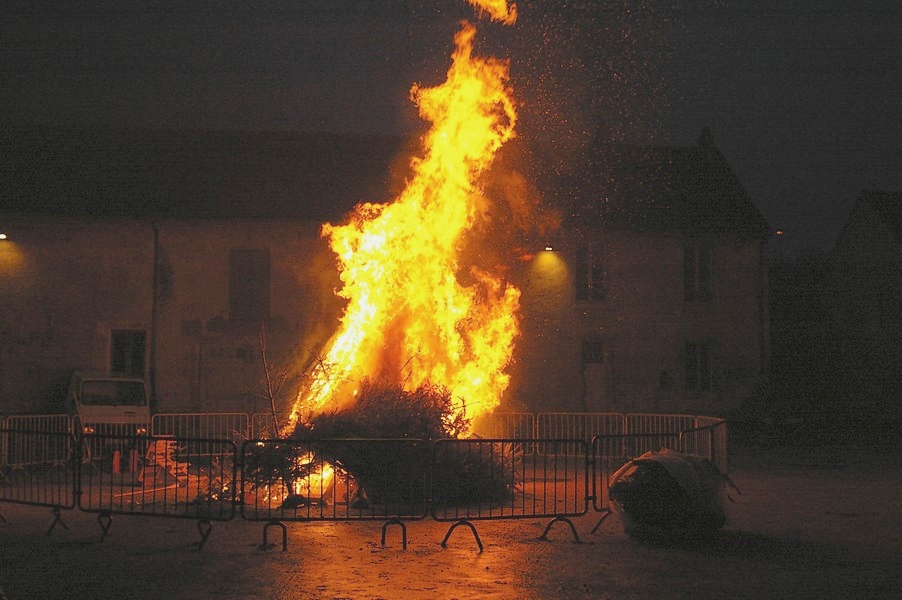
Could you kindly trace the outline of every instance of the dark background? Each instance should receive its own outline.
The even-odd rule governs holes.
[[[798,2],[790,0],[609,1],[601,0],[527,0],[519,2],[519,21],[512,28],[479,20],[480,51],[510,58],[514,90],[521,107],[520,136],[550,149],[564,171],[594,134],[634,143],[693,145],[705,125],[713,129],[716,142],[773,228],[783,228],[783,253],[828,253],[861,189],[902,189],[902,4],[896,0]],[[149,3],[76,0],[61,2],[0,2],[0,127],[22,126],[407,133],[424,128],[407,96],[411,83],[436,84],[443,80],[459,19],[477,17],[464,0],[366,0]]]

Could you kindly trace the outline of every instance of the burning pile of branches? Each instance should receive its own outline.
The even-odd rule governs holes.
[[[370,380],[365,380],[360,387],[354,404],[348,409],[321,413],[297,425],[293,437],[306,440],[332,438],[411,438],[427,440],[459,437],[468,431],[470,423],[463,410],[455,410],[450,392],[441,386],[423,385],[412,391],[407,391],[396,385],[380,385]]]
[[[353,405],[343,410],[316,415],[307,422],[300,422],[291,436],[316,456],[309,464],[329,464],[353,477],[361,490],[361,501],[377,504],[415,503],[426,497],[424,493],[431,488],[435,497],[445,502],[475,502],[509,497],[517,483],[510,453],[492,452],[471,452],[465,446],[453,445],[443,447],[443,451],[431,460],[429,442],[440,439],[457,439],[468,431],[470,424],[462,409],[454,407],[451,392],[440,386],[425,385],[411,391],[366,381],[362,386]],[[292,476],[305,475],[294,468]]]

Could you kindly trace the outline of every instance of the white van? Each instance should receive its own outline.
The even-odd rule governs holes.
[[[67,397],[68,410],[74,415],[74,431],[80,434],[119,435],[146,435],[151,429],[151,413],[146,385],[143,379],[135,377],[76,371],[71,376]]]

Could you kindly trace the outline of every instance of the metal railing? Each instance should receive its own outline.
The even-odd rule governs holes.
[[[189,440],[166,437],[127,437],[86,435],[81,441],[86,444],[99,445],[112,449],[109,455],[112,462],[97,470],[81,470],[78,507],[83,511],[110,514],[149,515],[210,520],[230,520],[234,515],[234,493],[239,480],[235,461],[237,450],[235,444],[227,440]]]
[[[721,473],[726,474],[728,470],[728,461],[726,443],[727,436],[726,427],[726,421],[721,421],[681,431],[679,442],[677,446],[682,452],[706,458],[716,466]]]
[[[77,485],[78,508],[84,512],[96,513],[105,539],[112,521],[112,515],[149,516],[197,520],[203,546],[210,533],[213,521],[229,521],[235,516],[236,491],[240,483],[236,459],[238,447],[230,440],[183,439],[167,436],[111,436],[88,434],[79,439],[83,448],[104,448],[106,461],[101,468],[79,470]]]
[[[172,436],[182,439],[198,440],[217,439],[231,440],[239,445],[250,438],[249,424],[250,420],[247,413],[158,413],[153,415],[151,431],[154,436]],[[190,448],[190,452],[195,452],[198,448]]]
[[[73,508],[78,469],[73,436],[67,432],[61,433],[50,431],[7,429],[0,430],[0,437],[9,448],[10,461],[0,467],[0,502],[7,502],[59,508]]]
[[[248,437],[252,439],[261,439],[278,437],[273,435],[274,431],[274,421],[272,413],[255,413],[252,415],[251,426]]]
[[[718,468],[722,473],[727,474],[729,469],[728,452],[728,435],[727,422],[721,418],[705,416],[697,417],[696,427],[700,429],[704,429],[709,431],[708,443],[704,448],[698,446],[697,454],[711,460]],[[689,448],[695,448],[693,445]]]
[[[477,418],[473,425],[477,436],[487,438],[501,438],[526,439],[535,437],[535,414],[526,412],[511,412],[507,413],[497,413],[481,418]]]
[[[311,441],[260,439],[245,443],[242,450],[243,470],[241,512],[243,518],[255,521],[331,521],[389,519],[421,519],[427,515],[428,477],[430,472],[429,447],[424,441],[415,439],[332,439]]]
[[[434,443],[432,498],[432,517],[438,521],[563,517],[583,515],[588,509],[588,476],[586,444],[580,440],[565,440],[555,441],[528,439],[510,439],[455,439],[439,440]],[[529,446],[542,443],[547,451],[541,454],[528,452]],[[582,446],[583,452],[575,457],[569,452],[571,448]]]
[[[74,431],[67,415],[2,417],[0,433],[0,501],[52,507],[58,523],[61,507],[97,513],[105,538],[114,514],[195,519],[204,544],[214,521],[229,521],[240,511],[242,519],[265,522],[264,533],[273,525],[282,528],[283,547],[288,543],[284,522],[384,520],[402,526],[406,545],[405,521],[428,518],[452,523],[443,546],[456,526],[467,525],[483,548],[472,521],[507,519],[552,519],[544,533],[557,521],[567,522],[576,538],[572,519],[593,510],[607,516],[609,476],[628,461],[650,451],[668,448],[708,458],[726,475],[726,422],[721,419],[683,415],[560,413],[496,415],[495,430],[543,432],[545,437],[524,436],[433,440],[405,439],[341,439],[319,440],[252,439],[236,445],[233,433],[255,422],[240,413],[159,415],[154,421],[156,431],[173,431],[174,435],[138,435]],[[223,437],[201,438],[186,435],[216,431]],[[590,441],[564,434],[592,435]]]
[[[25,466],[44,465],[57,465],[67,460],[68,456],[67,451],[57,444],[47,444],[52,438],[35,435],[10,435],[6,434],[0,441],[3,445],[0,465],[12,468],[21,468]],[[23,434],[28,432],[69,435],[71,431],[71,421],[68,415],[51,414],[49,415],[20,415],[6,417],[4,426],[7,430],[19,432]]]
[[[536,418],[536,428],[535,437],[544,440],[558,440],[569,439],[578,440],[588,443],[597,435],[609,435],[622,433],[624,429],[624,419],[622,414],[616,413],[539,413]],[[561,452],[576,454],[584,447],[580,445],[570,445],[572,446],[555,449]],[[538,452],[546,452],[545,448],[538,446]]]
[[[648,452],[659,451],[664,448],[679,450],[680,432],[676,433],[654,433],[624,434],[597,436],[592,440],[590,447],[590,461],[593,466],[592,491],[593,505],[594,511],[607,512],[610,508],[608,502],[608,487],[611,475],[628,462]]]

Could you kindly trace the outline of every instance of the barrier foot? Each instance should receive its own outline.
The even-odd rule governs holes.
[[[402,546],[403,550],[407,551],[407,536],[406,525],[398,518],[392,518],[385,523],[382,528],[381,541],[382,548],[386,543],[386,531],[389,526],[394,524],[399,525],[402,531]]]
[[[552,527],[556,522],[564,522],[568,524],[573,536],[576,543],[581,543],[579,538],[575,527],[573,523],[569,518],[565,517],[556,517],[549,522],[540,538],[542,540],[547,540],[547,535]]]
[[[102,535],[100,541],[102,542],[106,537],[112,524],[112,514],[108,512],[102,512],[98,514],[97,520],[102,530]]]
[[[282,537],[282,550],[283,552],[287,550],[287,528],[284,523],[274,520],[266,523],[263,529],[263,542],[261,546],[261,550],[267,550],[273,546],[268,543],[268,531],[270,527],[278,527],[281,529]]]
[[[68,526],[62,521],[60,507],[53,507],[52,512],[54,519],[49,528],[47,532],[48,537],[52,532],[57,524],[60,524],[64,529],[68,530]]]
[[[464,525],[468,527],[472,532],[479,548],[480,553],[484,551],[484,547],[474,525],[466,519],[461,519],[452,524],[441,544],[442,548],[447,548],[447,543],[454,529],[455,529],[459,526]]]
[[[605,509],[602,513],[601,517],[592,529],[591,534],[595,534],[597,530],[608,516],[611,514],[611,510]]]
[[[201,536],[201,540],[198,544],[198,550],[202,549],[212,531],[213,526],[211,520],[202,519],[197,522],[197,528]]]

